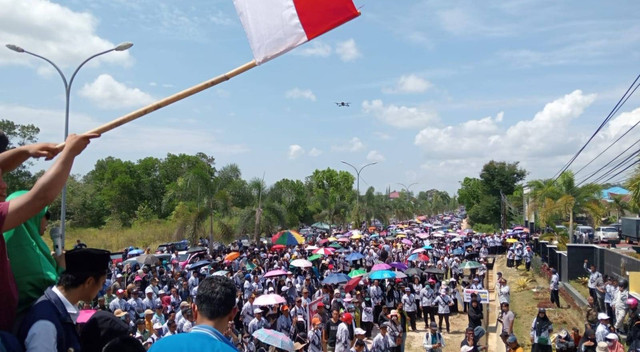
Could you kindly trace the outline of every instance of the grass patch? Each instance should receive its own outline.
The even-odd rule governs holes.
[[[520,269],[506,268],[506,258],[502,257],[496,261],[497,268],[496,271],[502,271],[503,274],[511,288],[511,298],[510,307],[516,316],[514,324],[514,332],[519,342],[526,352],[531,349],[530,334],[530,328],[534,318],[537,314],[538,306],[540,304],[547,308],[550,302],[550,293],[548,287],[548,280],[541,275],[525,271],[523,265]],[[564,328],[571,332],[571,327],[578,327],[582,333],[584,329],[584,313],[580,310],[570,309],[564,308],[568,305],[561,296],[562,309],[551,308],[547,310],[547,315],[553,324],[555,333]],[[519,280],[523,281],[526,280],[530,282],[527,289],[517,292],[516,283]]]
[[[582,295],[585,299],[589,297],[590,296],[588,287],[582,282],[578,279],[574,280],[570,280],[569,283],[572,287]]]

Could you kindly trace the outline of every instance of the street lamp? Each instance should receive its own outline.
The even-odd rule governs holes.
[[[360,174],[364,168],[368,167],[369,166],[377,164],[379,162],[374,162],[367,164],[363,166],[359,169],[357,168],[353,165],[345,161],[341,161],[341,163],[343,163],[352,167],[356,173],[357,177],[357,199],[356,197],[357,203],[357,208],[358,212],[360,211],[359,206],[359,198],[360,194],[359,187],[359,182]],[[358,223],[359,221],[359,215],[358,217]],[[360,224],[357,225],[360,226]]]
[[[133,46],[133,43],[129,42],[124,42],[111,49],[100,52],[91,56],[82,62],[74,71],[69,81],[67,81],[66,77],[57,65],[47,58],[24,49],[16,45],[10,44],[5,45],[7,48],[18,53],[25,53],[43,60],[47,62],[53,66],[59,74],[63,81],[65,92],[66,103],[65,106],[65,122],[64,141],[67,137],[69,128],[69,116],[70,94],[72,84],[77,73],[87,62],[97,57],[113,51],[123,51],[127,50]],[[65,230],[66,204],[66,183],[62,191],[61,206],[60,231],[62,238],[64,238]]]
[[[415,183],[413,183],[408,186],[406,186],[406,185],[402,183],[398,183],[398,185],[404,186],[402,187],[406,190],[408,197],[410,193],[410,188],[413,186],[418,184],[417,182]]]

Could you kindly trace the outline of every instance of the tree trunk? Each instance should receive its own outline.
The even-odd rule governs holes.
[[[569,229],[570,243],[574,243],[573,238],[574,238],[573,229],[573,208],[570,212]],[[576,239],[577,241],[577,238]]]

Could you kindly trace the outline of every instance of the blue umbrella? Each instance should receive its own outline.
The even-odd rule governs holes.
[[[203,267],[211,264],[211,261],[207,260],[202,260],[188,266],[187,270],[197,270]]]
[[[454,255],[463,255],[464,253],[464,252],[461,248],[457,248],[452,251],[453,256]]]
[[[373,233],[375,234],[370,235],[370,238],[377,238],[381,236],[377,233]]]
[[[471,242],[468,242],[464,243],[464,246],[465,248],[469,246],[472,246],[472,243]]]
[[[360,252],[356,252],[349,254],[346,258],[346,260],[350,261],[354,261],[359,260],[363,258],[364,258],[364,254],[363,256]]]
[[[348,282],[351,278],[347,275],[343,273],[334,273],[326,277],[322,282],[322,284],[337,284],[344,283]]]
[[[396,273],[388,270],[380,270],[378,271],[372,272],[369,276],[370,279],[374,280],[393,279],[396,277]]]
[[[128,255],[139,255],[143,253],[144,253],[144,251],[140,249],[134,249],[136,250],[132,250],[128,252]]]
[[[434,248],[430,245],[426,245],[423,247],[422,248],[429,250]]]
[[[415,253],[411,255],[406,259],[409,261],[416,261],[418,258],[418,254],[420,253]]]

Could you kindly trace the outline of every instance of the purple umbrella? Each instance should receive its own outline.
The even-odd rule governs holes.
[[[408,266],[400,262],[393,262],[389,264],[391,265],[390,266],[399,270],[403,271],[409,268],[408,267]]]
[[[411,245],[413,244],[410,240],[406,239],[402,239],[401,243],[402,241],[402,243],[407,245]]]
[[[391,266],[385,263],[378,263],[380,264],[376,264],[372,267],[371,271],[387,270],[391,269]]]

